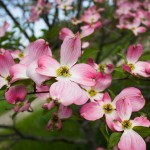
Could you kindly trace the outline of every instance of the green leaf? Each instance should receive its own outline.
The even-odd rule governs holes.
[[[149,127],[137,126],[136,126],[132,129],[135,131],[143,137],[143,138],[149,136],[150,134],[150,128]]]
[[[104,123],[102,123],[100,127],[100,130],[103,135],[107,141],[108,143],[109,137],[109,133],[108,132],[107,125]]]
[[[116,96],[112,90],[108,89],[109,92],[112,98],[114,99]]]
[[[116,146],[119,141],[122,134],[122,133],[121,133],[116,132],[112,133],[109,139],[108,148],[112,148],[112,147]]]

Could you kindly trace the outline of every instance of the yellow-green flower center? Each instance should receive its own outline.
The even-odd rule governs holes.
[[[88,91],[88,92],[91,98],[92,97],[93,97],[98,93],[94,90],[92,89]]]
[[[135,69],[134,65],[132,64],[128,64],[129,68],[130,66],[131,71]]]
[[[25,57],[24,56],[24,53],[22,52],[20,52],[18,56],[21,58]]]
[[[110,104],[104,104],[103,107],[104,112],[107,114],[113,113],[112,112],[114,109],[112,105]]]
[[[105,65],[99,64],[98,67],[98,71],[103,72],[104,72],[106,66]]]
[[[122,125],[123,130],[124,129],[128,129],[132,128],[132,124],[130,120],[125,120],[121,123]]]
[[[57,71],[57,76],[66,77],[70,77],[71,75],[69,72],[69,68],[66,66],[62,66],[58,69],[57,69],[56,73]]]

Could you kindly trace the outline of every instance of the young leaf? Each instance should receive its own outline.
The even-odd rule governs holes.
[[[102,123],[100,127],[100,130],[103,135],[107,141],[108,143],[109,137],[109,133],[108,132],[107,125],[104,123]]]
[[[112,133],[109,139],[108,148],[112,148],[112,147],[116,146],[119,141],[122,134],[122,133],[121,133],[116,132]]]
[[[132,129],[135,131],[143,137],[143,138],[149,136],[150,134],[150,128],[148,127],[140,126],[136,126]]]

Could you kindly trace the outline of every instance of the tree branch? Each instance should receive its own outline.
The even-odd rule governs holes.
[[[0,0],[0,4],[10,17],[16,25],[25,36],[30,42],[30,37],[29,36],[24,29],[20,26],[19,22],[18,22],[7,8],[7,7],[2,0]]]

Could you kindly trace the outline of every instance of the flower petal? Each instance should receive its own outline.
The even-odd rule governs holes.
[[[36,69],[37,73],[41,74],[42,75],[54,77],[58,76],[56,75],[56,71],[60,66],[61,65],[57,62],[58,61],[53,58],[48,56],[43,55],[45,56],[40,57],[38,61],[38,68]]]
[[[146,117],[142,116],[134,118],[133,123],[134,126],[141,126],[150,127],[150,122]]]
[[[113,102],[115,103],[119,100],[123,98],[127,99],[125,98],[129,99],[132,106],[132,110],[133,112],[138,111],[144,107],[145,103],[145,101],[140,90],[134,87],[129,87],[124,89],[119,93],[121,94],[118,94],[115,98]]]
[[[25,53],[27,56],[22,59],[20,63],[23,64],[29,65],[31,63],[39,58],[43,55],[53,56],[52,55],[51,49],[50,49],[48,44],[45,40],[41,39],[39,39],[37,40],[32,43],[25,49]]]
[[[9,84],[8,83],[8,81],[4,78],[0,77],[0,89],[5,85]]]
[[[93,121],[99,119],[103,117],[104,113],[100,106],[97,102],[91,102],[89,103],[88,103],[82,106],[82,108],[80,110],[80,115],[87,120]]]
[[[55,100],[56,100],[62,104],[62,105],[67,106],[72,104],[78,99],[81,97],[82,93],[81,89],[77,84],[70,81],[65,80],[61,80],[61,81],[56,82],[51,85],[50,90],[50,95],[54,101]]]
[[[95,84],[95,80],[94,80],[96,77],[96,70],[89,65],[87,64],[78,64],[74,66],[70,69],[70,73],[73,75],[70,77],[70,81],[71,80],[80,84],[87,86],[94,86]]]
[[[18,101],[24,101],[25,97],[26,97],[27,91],[26,87],[22,85],[17,85],[19,86],[14,86],[10,87],[8,91],[5,93],[5,97],[7,101],[11,104],[14,104]]]
[[[128,50],[127,51],[127,59],[128,63],[133,63],[133,64],[138,61],[138,60],[142,54],[143,50],[143,48],[141,44],[136,44],[138,45],[133,45],[129,46]]]
[[[27,71],[27,76],[30,78],[39,86],[45,81],[49,79],[51,78],[37,73],[36,70],[37,66],[38,68],[37,61],[34,61],[28,66]]]
[[[146,144],[145,142],[140,135],[135,132],[136,131],[130,130],[125,130],[123,134],[120,139],[119,143],[118,144],[119,149],[124,150],[146,150]]]
[[[120,118],[122,119],[120,120],[129,120],[132,112],[132,107],[130,101],[127,99],[121,99],[117,101],[116,104],[116,109]]]
[[[78,32],[75,37],[66,37],[63,42],[61,46],[60,56],[61,60],[60,59],[61,65],[66,65],[71,67],[72,66],[76,63],[78,59],[81,55],[81,44],[80,35]]]

